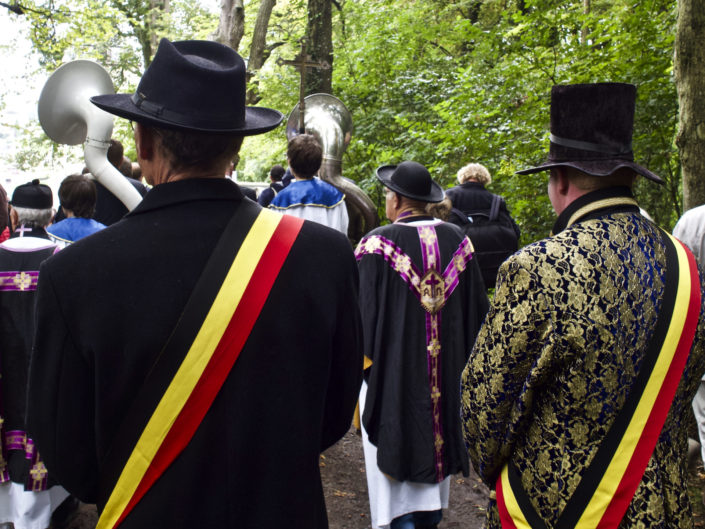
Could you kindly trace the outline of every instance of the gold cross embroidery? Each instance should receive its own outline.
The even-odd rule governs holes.
[[[436,451],[440,450],[444,443],[444,442],[440,434],[437,433],[436,436],[434,446],[435,444]],[[441,467],[441,463],[439,463],[439,467]]]
[[[30,474],[33,480],[37,481],[41,481],[46,477],[48,472],[43,462],[39,460],[30,471]]]
[[[438,387],[437,386],[433,386],[431,396],[432,400],[435,402],[439,400],[441,396],[441,393]]]
[[[439,341],[435,339],[431,341],[427,347],[428,350],[430,355],[434,358],[436,358],[440,352],[441,348]]]
[[[30,287],[32,282],[32,277],[24,272],[20,272],[19,274],[15,275],[14,280],[13,280],[16,287],[23,291]]]
[[[395,264],[396,266],[396,270],[400,273],[408,274],[411,269],[411,259],[406,255],[402,254],[397,256]]]
[[[425,310],[431,314],[435,314],[442,308],[445,303],[445,284],[441,275],[434,269],[429,269],[421,280],[419,287],[420,293],[420,301]]]
[[[380,249],[382,246],[382,242],[379,238],[375,237],[371,237],[373,238],[368,239],[365,244],[365,250],[368,251],[374,251]]]
[[[435,230],[428,227],[425,227],[420,230],[420,236],[426,245],[430,246],[435,243],[437,239],[436,235]]]

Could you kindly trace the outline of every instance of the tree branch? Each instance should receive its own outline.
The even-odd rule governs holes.
[[[20,15],[24,15],[28,13],[26,12],[31,12],[46,16],[51,17],[53,13],[58,12],[60,13],[65,12],[60,9],[53,11],[50,9],[38,9],[29,7],[16,3],[8,4],[0,1],[0,7],[4,7],[11,12]]]
[[[7,8],[8,10],[12,12],[20,15],[24,14],[24,8],[18,4],[12,4],[12,5],[4,3],[5,2],[0,2],[0,6]]]

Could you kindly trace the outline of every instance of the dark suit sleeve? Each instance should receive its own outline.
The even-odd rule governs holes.
[[[270,203],[274,196],[274,191],[270,188],[265,188],[260,194],[257,200],[258,204],[263,207],[267,207]]]
[[[94,503],[98,477],[93,419],[94,388],[90,361],[79,353],[69,329],[51,278],[51,268],[45,263],[41,266],[37,294],[36,316],[37,322],[29,373],[27,422],[29,434],[35,441],[51,476],[70,492],[86,503]]]
[[[324,417],[324,424],[321,445],[321,452],[343,437],[350,427],[359,394],[362,374],[362,339],[361,320],[358,302],[358,272],[352,252],[346,239],[340,237],[341,243],[348,246],[341,249],[346,258],[341,271],[339,298],[337,306],[337,323],[332,346],[332,359],[327,389]]]

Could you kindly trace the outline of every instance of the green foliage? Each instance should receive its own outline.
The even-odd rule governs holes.
[[[382,210],[384,200],[373,173],[378,165],[412,159],[425,164],[444,187],[455,185],[455,172],[469,161],[485,164],[494,176],[490,189],[503,195],[522,229],[523,244],[548,235],[555,217],[546,194],[547,174],[520,176],[515,171],[543,162],[548,148],[549,101],[552,84],[624,80],[639,86],[634,134],[635,159],[666,179],[664,188],[640,181],[636,188],[638,199],[657,221],[669,229],[681,213],[680,163],[674,141],[677,122],[677,98],[671,72],[677,5],[671,0],[593,0],[587,14],[582,0],[341,0],[333,10],[334,36],[333,92],[352,111],[355,130],[344,160],[344,173],[369,193]],[[131,91],[144,65],[145,31],[176,38],[209,38],[217,26],[217,15],[188,0],[173,0],[169,16],[151,17],[148,0],[55,0],[30,4],[40,9],[53,5],[51,16],[34,15],[32,40],[47,70],[72,57],[90,56],[107,66],[120,91]],[[258,104],[289,112],[298,101],[299,75],[292,67],[276,65],[276,58],[291,58],[299,52],[299,40],[306,33],[306,0],[279,0],[272,14],[266,42],[272,54],[255,76],[262,99]],[[263,180],[272,164],[284,162],[286,139],[283,128],[246,140],[238,170],[242,180]],[[247,58],[259,0],[246,0],[246,30],[240,52]],[[117,120],[117,134],[125,134],[124,144],[130,149],[129,134]]]
[[[188,0],[171,0],[171,9],[167,14],[148,0],[57,0],[33,1],[22,2],[28,8],[21,22],[29,22],[29,36],[42,68],[41,77],[47,77],[62,64],[77,59],[95,60],[109,72],[117,92],[133,92],[147,61],[146,54],[152,55],[151,42],[162,36],[175,40],[185,38],[207,38],[217,24],[217,15],[209,12],[199,3]],[[30,124],[14,157],[15,164],[21,169],[45,165],[52,166],[56,160],[80,161],[82,154],[80,147],[54,146],[35,124]],[[123,142],[128,157],[135,159],[132,133],[125,121],[117,119],[113,136]]]
[[[399,2],[372,0],[345,4],[346,38],[336,42],[335,92],[353,111],[356,130],[346,161],[346,174],[368,190],[374,183],[374,168],[381,164],[411,159],[424,163],[444,186],[453,186],[457,169],[472,161],[487,165],[495,179],[489,188],[503,195],[521,227],[524,244],[547,235],[555,218],[546,194],[547,174],[520,177],[514,171],[543,162],[547,153],[550,91],[553,84],[610,81],[632,82],[639,87],[634,139],[636,159],[667,180],[665,189],[647,183],[636,186],[638,199],[657,221],[670,228],[680,213],[680,172],[677,151],[673,143],[677,121],[677,100],[672,78],[672,50],[676,9],[673,1],[593,0],[590,13],[583,13],[583,1],[530,0],[520,3],[496,1],[406,2],[403,10],[395,9]]]

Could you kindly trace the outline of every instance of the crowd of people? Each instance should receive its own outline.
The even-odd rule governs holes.
[[[245,137],[275,130],[284,118],[277,110],[245,106],[246,67],[236,51],[214,42],[162,40],[135,93],[93,96],[93,105],[133,123],[140,180],[132,182],[144,197],[132,211],[101,219],[101,186],[88,175],[68,175],[58,190],[62,217],[54,215],[52,189],[36,180],[0,195],[0,218],[8,224],[0,250],[0,444],[0,528],[60,529],[81,502],[98,505],[98,528],[328,527],[318,458],[355,424],[362,437],[372,528],[438,528],[448,504],[450,476],[475,470],[491,490],[487,511],[488,528],[611,527],[693,527],[686,485],[687,423],[695,409],[705,441],[704,280],[696,264],[702,250],[701,209],[680,222],[675,233],[697,253],[642,215],[632,190],[637,177],[661,184],[661,178],[634,161],[631,144],[636,90],[631,84],[611,83],[554,86],[552,93],[548,161],[519,173],[549,172],[548,195],[557,218],[550,237],[519,247],[519,229],[503,199],[484,188],[492,179],[486,167],[473,162],[458,171],[458,186],[444,192],[423,164],[409,160],[379,167],[375,174],[385,193],[386,224],[367,233],[354,248],[349,240],[345,194],[317,176],[323,154],[315,135],[297,134],[287,144],[287,166],[270,169],[271,185],[251,201],[227,175]],[[127,170],[121,146],[114,142],[111,163]]]

